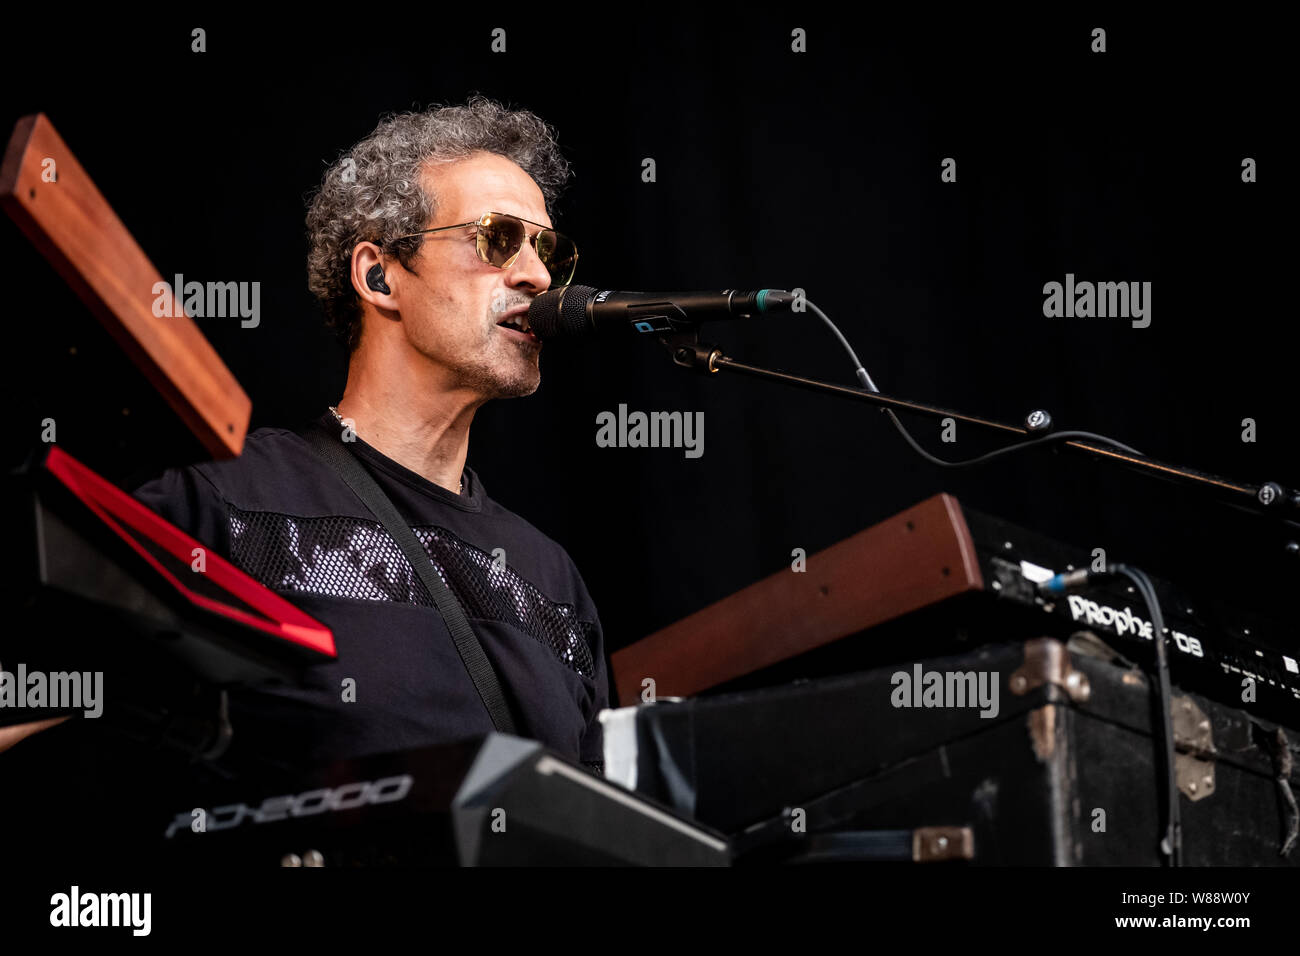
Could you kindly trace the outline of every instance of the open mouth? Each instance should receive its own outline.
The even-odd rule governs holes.
[[[507,315],[498,323],[498,327],[503,328],[509,333],[519,336],[527,340],[540,343],[539,339],[531,332],[526,311],[519,311]]]

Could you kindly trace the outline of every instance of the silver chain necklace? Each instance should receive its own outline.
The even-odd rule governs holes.
[[[334,416],[339,423],[347,427],[347,423],[343,418],[335,406],[329,406],[329,410]],[[465,482],[463,474],[462,474],[459,487],[459,493],[464,496],[465,493]]]

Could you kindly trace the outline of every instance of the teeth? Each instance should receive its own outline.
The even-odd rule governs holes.
[[[526,315],[522,313],[517,313],[506,318],[501,324],[503,324],[521,331],[529,331],[529,326]]]

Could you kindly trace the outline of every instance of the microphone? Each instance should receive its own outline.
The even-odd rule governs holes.
[[[744,318],[788,308],[797,298],[784,290],[765,289],[747,292],[734,290],[670,293],[648,293],[605,290],[579,285],[544,292],[533,300],[528,311],[529,329],[540,339],[573,337],[603,331],[607,328],[643,333],[660,334],[686,330],[704,321],[719,319]]]

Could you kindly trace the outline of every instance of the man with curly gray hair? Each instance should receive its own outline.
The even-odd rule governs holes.
[[[570,269],[576,254],[570,242],[550,229],[550,209],[570,170],[545,124],[531,113],[512,111],[477,96],[465,106],[392,116],[330,167],[307,216],[309,285],[350,351],[348,383],[338,407],[401,462],[447,488],[458,490],[473,412],[488,400],[532,394],[540,382],[538,339],[524,329],[528,302],[552,285],[556,269]],[[498,262],[489,261],[513,228],[518,245]]]
[[[560,545],[491,499],[466,460],[473,414],[488,400],[532,394],[539,384],[540,341],[528,330],[526,310],[537,294],[571,281],[577,247],[550,222],[553,204],[570,171],[549,127],[537,116],[476,96],[465,104],[391,115],[330,166],[308,209],[308,282],[349,353],[348,377],[341,400],[306,427],[342,439],[410,529],[460,607],[499,684],[517,732],[596,768],[603,758],[598,712],[609,702],[604,643],[597,610],[575,565]],[[231,693],[232,759],[310,763],[447,742],[493,730],[489,702],[460,642],[393,534],[331,466],[304,429],[260,428],[248,436],[240,459],[175,469],[137,490],[135,496],[333,629],[339,660],[312,668],[304,686],[267,685]]]

